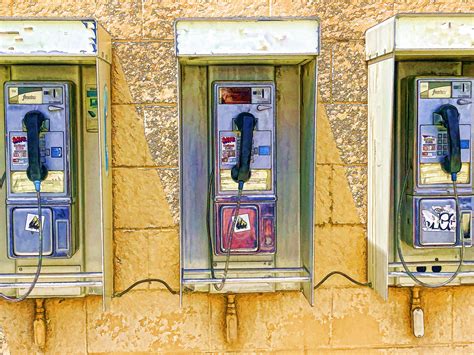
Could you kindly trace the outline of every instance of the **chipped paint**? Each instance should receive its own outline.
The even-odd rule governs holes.
[[[319,23],[316,19],[310,20],[289,20],[281,21],[268,19],[260,21],[254,19],[240,21],[236,20],[201,20],[179,20],[176,24],[176,32],[177,36],[176,51],[178,56],[219,55],[259,55],[310,54],[317,55],[319,51]]]
[[[0,21],[0,55],[90,55],[97,55],[97,30],[95,21],[44,21],[22,20]]]

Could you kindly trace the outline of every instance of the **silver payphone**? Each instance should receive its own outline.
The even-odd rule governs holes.
[[[189,19],[176,21],[176,50],[179,66],[180,148],[180,187],[181,290],[191,290],[197,292],[273,292],[279,290],[301,290],[309,301],[313,303],[314,249],[313,239],[314,225],[314,159],[317,68],[316,57],[319,52],[319,24],[317,18],[268,20],[254,19]],[[206,38],[206,43],[195,41],[199,38]]]
[[[458,270],[459,272],[463,257],[463,248],[472,246],[473,189],[472,146],[474,135],[474,107],[472,103],[473,97],[474,78],[464,77],[408,77],[402,81],[402,94],[401,131],[406,132],[405,137],[400,139],[397,152],[399,156],[399,180],[397,185],[400,192],[399,203],[396,211],[398,224],[396,242],[402,239],[408,246],[419,249],[438,248],[462,248]],[[400,259],[405,266],[402,250],[398,244],[397,249]],[[447,284],[457,276],[457,271],[448,280],[439,285]],[[408,274],[413,278],[407,267],[405,267]]]
[[[74,152],[71,137],[71,106],[72,84],[68,82],[6,82],[4,89],[5,105],[7,200],[7,234],[8,254],[10,258],[30,258],[39,256],[39,240],[40,224],[42,229],[42,256],[50,258],[68,258],[75,252],[76,240],[72,221],[75,217],[74,190],[73,166]],[[38,198],[42,199],[42,207],[39,214],[37,209]],[[36,192],[41,192],[40,198],[36,196]]]
[[[215,255],[221,255],[225,253],[236,254],[249,254],[274,253],[276,246],[275,219],[276,188],[274,171],[275,165],[274,139],[275,140],[274,84],[270,82],[265,83],[251,82],[216,82],[214,86],[214,159],[215,183],[214,187],[215,243]],[[237,193],[242,189],[242,197]]]

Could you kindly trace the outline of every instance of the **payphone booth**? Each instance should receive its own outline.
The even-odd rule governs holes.
[[[309,302],[313,304],[313,261],[314,189],[317,56],[319,52],[319,22],[313,18],[274,18],[270,19],[194,19],[178,20],[175,25],[176,43],[179,71],[181,226],[181,290],[208,292],[271,292],[277,290],[302,290]]]
[[[102,295],[106,301],[112,296],[112,254],[111,159],[110,88],[111,42],[109,34],[94,20],[61,20],[1,19],[0,24],[0,131],[4,139],[0,147],[0,291],[3,297],[15,302],[28,297],[78,297],[88,295]]]
[[[474,50],[472,43],[474,36],[474,16],[462,14],[400,14],[368,30],[366,34],[366,55],[369,71],[369,122],[368,235],[369,279],[377,292],[386,299],[388,295],[388,286],[419,286],[432,288],[450,285],[470,284],[474,282],[474,251],[472,247],[474,208],[473,171],[474,107]]]

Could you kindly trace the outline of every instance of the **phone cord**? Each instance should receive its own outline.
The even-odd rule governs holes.
[[[41,194],[39,190],[36,192],[37,198],[37,203],[39,231],[39,250],[38,261],[36,270],[34,278],[28,289],[22,296],[18,297],[11,297],[4,294],[0,292],[0,297],[10,302],[14,302],[15,303],[20,302],[26,299],[31,293],[35,287],[39,278],[41,272],[43,257],[43,232],[42,215]]]
[[[461,238],[460,260],[456,270],[448,279],[440,283],[435,284],[429,283],[424,282],[418,279],[408,267],[404,258],[402,250],[400,245],[401,241],[400,238],[401,210],[401,202],[406,190],[408,179],[409,174],[409,170],[407,169],[403,184],[401,193],[397,204],[396,219],[396,233],[395,242],[398,255],[400,260],[407,275],[417,284],[423,287],[430,288],[437,288],[445,286],[454,280],[459,274],[461,270],[464,260],[464,250],[465,246],[464,242],[464,238]],[[457,190],[456,180],[454,177],[452,180],[454,196],[456,205],[456,224],[458,224],[460,217],[460,212],[458,195]]]
[[[232,243],[236,225],[238,218],[240,210],[242,193],[243,189],[243,183],[239,182],[239,186],[238,190],[236,207],[233,209],[232,223],[230,223],[227,233],[228,239],[228,247],[226,253],[225,265],[222,280],[220,284],[213,284],[216,291],[221,291],[225,284],[227,277],[230,262],[231,250]]]
[[[6,179],[6,172],[5,172],[1,175],[0,180],[0,189],[2,188]]]

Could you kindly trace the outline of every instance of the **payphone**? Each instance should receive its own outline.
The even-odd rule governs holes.
[[[71,173],[71,163],[75,157],[71,137],[71,98],[72,84],[67,82],[6,82],[4,95],[5,99],[6,154],[7,198],[7,234],[8,254],[10,258],[20,258],[37,257],[39,253],[38,241],[41,223],[43,236],[43,257],[60,258],[69,257],[74,253],[76,245],[73,223],[75,209],[74,200],[74,179]],[[36,192],[41,192],[42,205],[40,221],[37,211],[37,199]]]
[[[275,165],[275,111],[274,107],[275,97],[274,83],[270,82],[214,82],[213,87],[213,96],[214,100],[213,119],[214,152],[213,156],[215,177],[213,202],[214,214],[214,255],[226,255],[224,276],[222,284],[218,285],[218,289],[224,286],[231,255],[247,255],[269,253],[274,253],[276,248],[275,217],[276,192],[274,171]]]
[[[180,190],[181,290],[221,293],[273,292],[279,290],[301,290],[312,305],[313,301],[314,253],[313,235],[314,231],[315,143],[317,56],[319,52],[319,24],[316,18],[290,19],[183,19],[175,23],[176,45],[179,70]]]
[[[112,231],[112,172],[110,168],[111,154],[110,93],[111,37],[94,19],[16,19],[0,19],[0,32],[10,34],[0,41],[0,135],[4,138],[0,148],[0,176],[6,176],[0,180],[0,297],[16,303],[30,297],[40,298],[59,297],[82,297],[86,295],[102,295],[105,307],[113,294]]]
[[[25,293],[19,297],[14,298],[1,294],[2,298],[14,301],[22,300],[30,294],[38,281],[44,258],[69,258],[74,253],[76,246],[74,226],[72,222],[74,217],[74,180],[71,173],[71,162],[75,157],[71,137],[71,108],[72,82],[19,82],[11,81],[4,84],[4,96],[6,184],[6,205],[7,249],[9,258],[37,258],[35,277]]]
[[[214,84],[214,144],[215,180],[214,211],[216,223],[215,228],[215,254],[219,255],[230,252],[232,254],[253,254],[274,252],[276,247],[275,228],[275,211],[276,193],[274,169],[275,165],[274,142],[275,138],[274,83],[225,82]],[[240,197],[237,196],[239,190],[243,190]],[[236,206],[241,201],[238,213]],[[235,222],[235,228],[230,227]]]
[[[466,77],[407,77],[402,82],[401,95],[402,103],[400,127],[399,132],[406,132],[405,138],[399,138],[398,158],[399,179],[396,187],[400,193],[396,214],[397,219],[396,242],[397,253],[407,273],[416,283],[429,287],[442,286],[452,281],[460,271],[465,247],[472,247],[473,191],[472,146],[474,135],[474,109],[472,93],[474,85],[474,78]],[[416,249],[443,248],[460,248],[460,256],[457,269],[447,280],[439,284],[428,284],[416,278],[406,265],[400,243],[402,239],[408,246]]]

